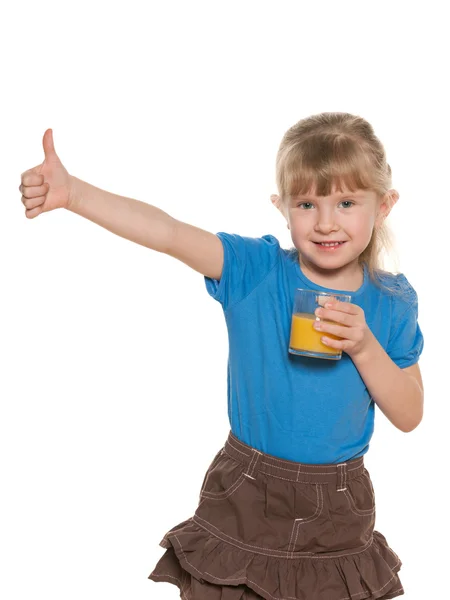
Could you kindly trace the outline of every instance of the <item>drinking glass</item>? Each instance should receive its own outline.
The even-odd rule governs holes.
[[[334,323],[333,321],[319,318],[314,314],[317,307],[323,307],[325,303],[334,300],[345,302],[351,302],[351,295],[312,290],[297,288],[295,292],[289,348],[290,354],[333,360],[340,360],[342,355],[342,350],[338,349],[332,348],[322,343],[321,338],[326,336],[332,339],[339,340],[343,338],[330,333],[316,330],[313,325],[316,320],[320,321]]]

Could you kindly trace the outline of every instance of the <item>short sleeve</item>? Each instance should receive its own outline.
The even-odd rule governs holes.
[[[278,240],[273,235],[266,235],[259,238],[246,237],[235,234],[220,232],[216,234],[222,242],[224,253],[224,262],[222,274],[219,281],[205,276],[205,283],[208,293],[222,305],[224,311],[247,297],[265,278],[273,268],[279,259],[280,247]]]
[[[424,347],[424,339],[418,321],[418,301],[416,292],[403,275],[402,278],[402,283],[407,286],[407,305],[406,310],[403,308],[400,318],[395,320],[392,325],[391,334],[388,345],[387,352],[391,359],[401,368],[405,368],[417,363]]]

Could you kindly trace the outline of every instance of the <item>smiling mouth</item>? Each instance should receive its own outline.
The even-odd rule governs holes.
[[[327,247],[331,247],[341,245],[347,242],[313,242],[317,245],[319,245]]]

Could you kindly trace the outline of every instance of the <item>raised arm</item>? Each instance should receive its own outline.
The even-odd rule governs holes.
[[[159,208],[135,199],[124,197],[107,192],[72,176],[71,198],[67,209],[92,221],[120,236],[153,250],[167,254],[181,261],[202,274],[220,280],[223,264],[223,248],[220,239],[212,233],[175,219]]]
[[[156,251],[165,253],[181,261],[203,275],[220,280],[223,266],[223,248],[220,239],[214,234],[175,219],[161,209],[136,199],[120,196],[98,188],[69,174],[62,164],[54,149],[52,130],[46,130],[43,140],[45,159],[42,164],[22,173],[19,189],[22,193],[22,199],[28,218],[34,218],[43,212],[47,212],[57,208],[64,208],[90,220],[117,235]]]

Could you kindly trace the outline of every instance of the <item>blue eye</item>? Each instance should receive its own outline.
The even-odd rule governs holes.
[[[349,208],[356,203],[353,202],[348,200],[340,202],[343,204],[347,204],[346,209],[347,207]],[[313,206],[313,204],[309,202],[304,202],[297,205],[298,207],[302,207],[306,205],[311,206]],[[305,208],[304,210],[310,210]]]

